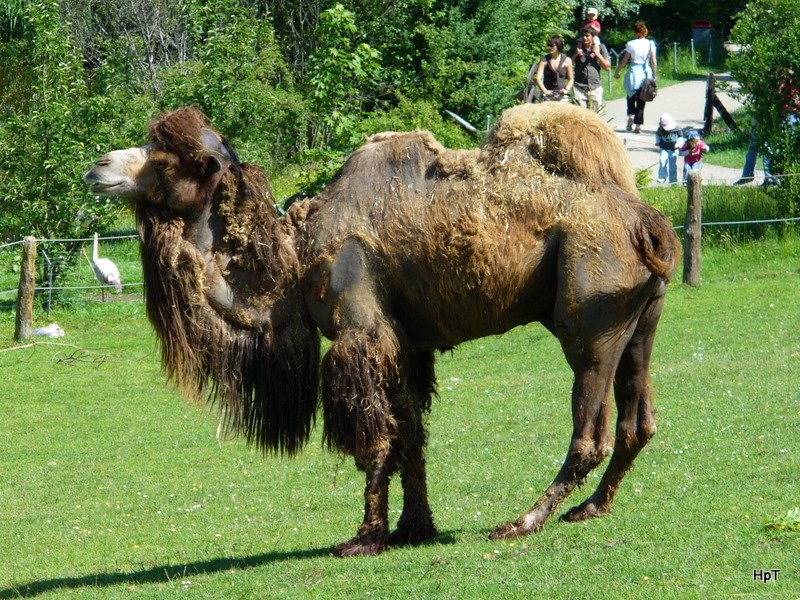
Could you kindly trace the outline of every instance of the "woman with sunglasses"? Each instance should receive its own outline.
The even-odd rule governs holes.
[[[543,100],[565,101],[569,99],[569,95],[574,83],[573,63],[569,57],[563,54],[563,39],[557,35],[548,37],[548,54],[540,60],[537,71],[537,84],[541,91]]]

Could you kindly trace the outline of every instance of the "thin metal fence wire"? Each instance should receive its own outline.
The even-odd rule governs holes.
[[[794,217],[792,218],[774,219],[762,220],[734,221],[701,222],[701,227],[712,226],[733,226],[738,225],[761,224],[765,224],[800,221],[800,217]],[[685,228],[685,225],[679,225],[672,228],[674,230],[680,230]]]
[[[79,242],[93,242],[93,237],[91,238],[67,238],[45,239],[37,239],[37,243],[56,243]],[[130,235],[125,235],[102,237],[97,238],[100,241],[108,240],[131,239],[139,239],[139,235],[129,234]]]
[[[109,286],[97,285],[91,286],[45,286],[35,287],[34,290],[38,292],[48,292],[59,290],[86,290],[107,288]],[[59,243],[80,242],[93,242],[94,238],[65,238],[37,239],[37,244]],[[116,240],[139,239],[139,235],[130,234],[128,235],[123,235],[99,237],[98,241]],[[22,244],[25,240],[18,240],[0,245],[0,250]],[[124,282],[121,287],[142,287],[144,282]],[[14,294],[18,293],[18,288],[12,289],[0,290],[0,296],[7,294]],[[49,258],[43,249],[40,251],[49,263]]]
[[[734,176],[730,177],[704,177],[703,182],[704,185],[713,184],[717,185],[722,184],[731,184],[740,180],[741,176]],[[766,179],[777,181],[796,177],[800,177],[800,173],[791,173],[789,174],[772,174],[767,177],[763,175],[757,178]],[[663,188],[673,186],[683,185],[683,182],[679,181],[677,183],[658,186]],[[652,165],[636,170],[638,171],[651,169],[658,164],[654,162]],[[761,183],[761,187],[770,187],[777,186],[780,184],[769,184]],[[744,185],[742,189],[754,188],[760,186],[748,185]],[[637,189],[648,189],[648,186],[638,186]],[[752,179],[755,181],[756,177]]]
[[[721,226],[729,226],[796,222],[800,221],[800,216],[790,218],[767,219],[740,221],[724,221],[702,222],[700,227]],[[91,286],[44,286],[33,288],[37,291],[74,290],[86,290],[107,288],[109,286],[97,285]],[[93,238],[76,238],[74,239],[58,239],[36,240],[40,242],[68,242],[93,241]],[[125,236],[111,236],[99,240],[124,239],[139,239],[135,234]],[[143,282],[122,283],[122,287],[143,287]],[[791,174],[771,176],[775,179],[800,176],[800,172]],[[18,293],[18,288],[0,290],[0,295]],[[22,240],[0,245],[1,249],[21,244]],[[685,225],[672,226],[672,230],[683,230]],[[717,179],[714,181],[734,181],[733,177],[727,180],[723,179]]]
[[[5,249],[3,248],[11,247],[17,245],[23,244],[23,240],[19,240],[12,242],[8,243],[0,244],[0,250]]]
[[[61,239],[58,238],[54,239],[37,239],[37,243],[54,243],[77,242],[89,242],[93,241],[93,238],[67,238]],[[129,235],[111,236],[99,238],[99,240],[137,239],[139,238],[139,235]],[[17,245],[23,244],[24,240],[18,240],[16,241],[0,244],[0,250]]]

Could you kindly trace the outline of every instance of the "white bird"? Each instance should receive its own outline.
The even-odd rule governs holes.
[[[93,242],[93,254],[91,264],[96,279],[103,285],[110,285],[114,287],[117,293],[122,291],[121,277],[118,269],[114,262],[106,258],[100,258],[98,255],[98,234],[95,232]],[[103,299],[105,299],[105,289],[103,289]],[[81,252],[86,256],[85,250]]]
[[[33,336],[55,338],[64,337],[65,333],[59,325],[55,323],[51,323],[51,324],[45,327],[41,327],[33,330],[32,333]]]

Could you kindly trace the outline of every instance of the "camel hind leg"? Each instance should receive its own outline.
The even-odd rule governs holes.
[[[644,311],[638,322],[633,335],[624,350],[616,370],[614,387],[618,416],[614,452],[607,468],[595,492],[583,503],[571,509],[560,518],[565,521],[574,522],[604,515],[610,512],[614,497],[625,475],[633,465],[634,459],[652,437],[656,430],[652,400],[649,367],[655,332],[663,305],[665,284],[661,283],[659,290]]]
[[[556,477],[544,493],[531,508],[514,522],[498,526],[490,535],[490,539],[511,538],[532,533],[542,529],[546,521],[575,487],[581,484],[589,472],[599,465],[610,452],[611,440],[609,429],[609,400],[614,371],[627,338],[617,336],[615,341],[595,334],[581,336],[560,334],[565,353],[575,375],[572,394],[573,432],[566,458]]]

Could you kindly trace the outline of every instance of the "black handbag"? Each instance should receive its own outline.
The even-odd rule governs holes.
[[[657,95],[657,85],[654,79],[649,78],[645,79],[642,85],[639,90],[639,97],[641,101],[648,102],[654,100]]]

